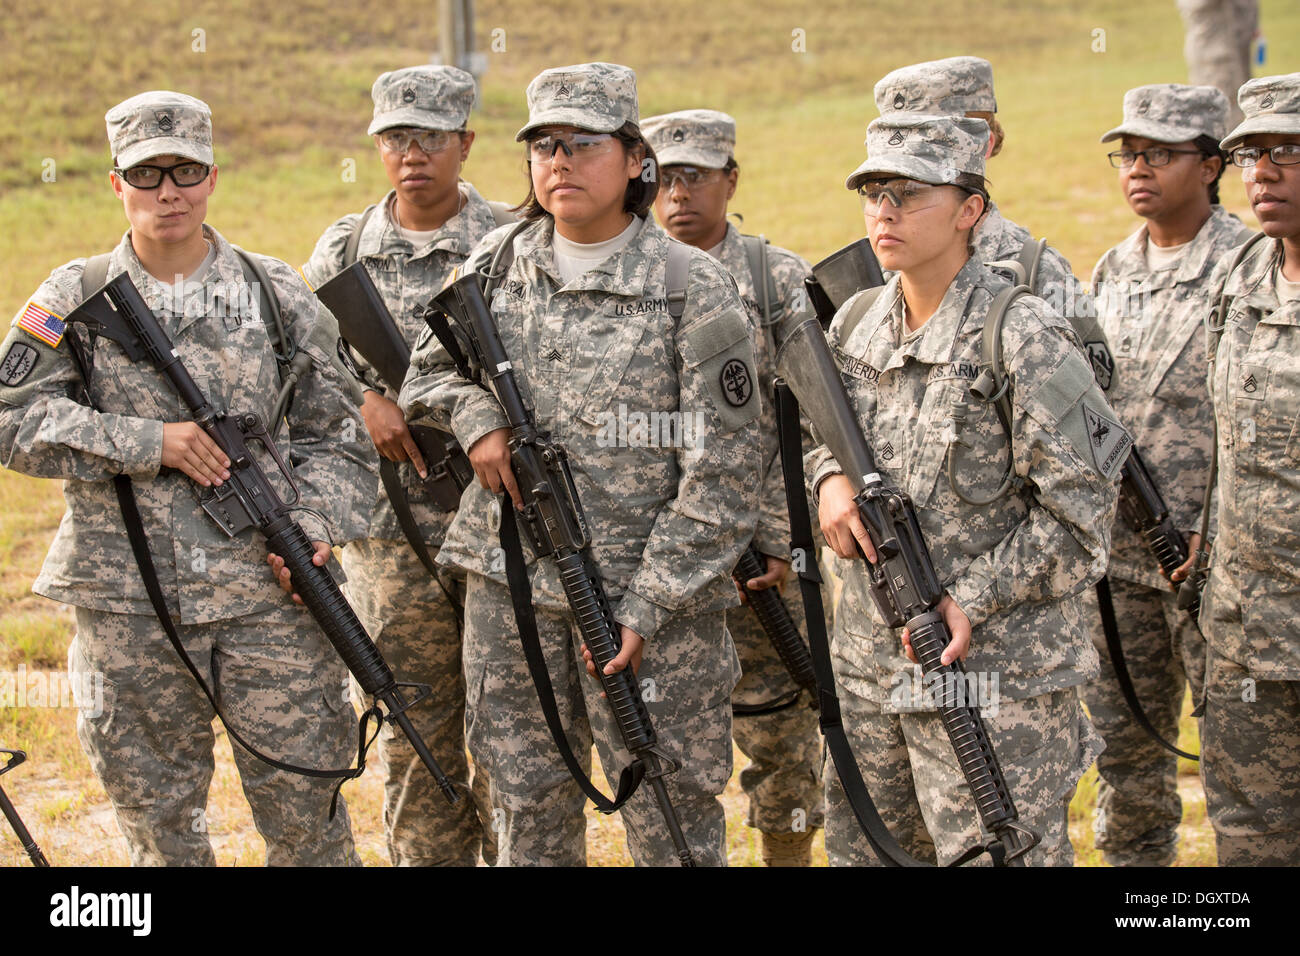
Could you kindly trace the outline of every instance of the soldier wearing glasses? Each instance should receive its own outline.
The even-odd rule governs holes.
[[[1139,229],[1100,258],[1091,278],[1099,318],[1116,363],[1106,396],[1129,429],[1192,554],[1199,544],[1198,523],[1212,448],[1212,410],[1204,385],[1205,351],[1202,300],[1216,262],[1249,235],[1249,230],[1218,203],[1218,183],[1227,162],[1217,143],[1227,128],[1227,98],[1215,87],[1163,84],[1133,88],[1124,97],[1122,123],[1102,136],[1102,143],[1120,140],[1121,148],[1108,154],[1127,203],[1144,221]],[[1111,865],[1168,865],[1175,859],[1181,807],[1175,780],[1176,758],[1138,727],[1122,697],[1098,616],[1093,617],[1093,642],[1101,654],[1101,675],[1084,689],[1083,697],[1107,747],[1097,760],[1101,779],[1095,820],[1096,844]],[[1177,598],[1150,549],[1121,510],[1114,526],[1108,571],[1116,618],[1121,628],[1127,665],[1143,707],[1166,740],[1176,740],[1186,683],[1198,705],[1203,693],[1205,642],[1186,612],[1178,610]],[[1172,575],[1175,583],[1185,578],[1193,559]]]
[[[705,250],[724,265],[736,281],[744,304],[757,330],[760,393],[765,403],[761,420],[764,445],[761,504],[754,544],[766,559],[767,573],[747,583],[752,588],[784,586],[789,570],[789,529],[772,400],[772,382],[775,376],[775,344],[769,334],[793,298],[801,294],[809,266],[801,257],[784,249],[766,244],[755,274],[755,262],[747,246],[759,237],[744,237],[727,219],[728,202],[734,195],[740,172],[734,156],[736,129],[733,117],[714,110],[688,110],[647,118],[641,127],[660,160],[661,178],[654,211],[670,237]],[[768,866],[809,866],[812,840],[821,823],[821,749],[816,717],[795,685],[753,612],[746,606],[727,611],[727,624],[741,661],[742,677],[733,694],[733,738],[751,762],[739,776],[749,802],[747,824],[761,831],[761,856]],[[797,587],[783,590],[795,620],[801,620]]]
[[[472,75],[451,66],[417,66],[384,73],[373,84],[374,115],[369,127],[392,189],[379,203],[344,217],[324,231],[302,273],[315,288],[355,261],[362,262],[410,347],[426,325],[416,314],[495,224],[493,209],[460,174],[476,135],[466,128],[475,93]],[[370,534],[342,551],[349,599],[397,673],[435,688],[432,698],[414,707],[410,718],[467,797],[470,775],[464,756],[464,687],[461,672],[461,635],[451,594],[463,601],[463,582],[446,573],[440,588],[409,545],[382,484],[373,482]],[[482,848],[493,857],[495,839],[481,827],[469,798],[449,807],[403,734],[387,724],[379,737],[379,754],[386,775],[384,822],[390,857],[395,865],[474,865]],[[361,414],[381,456],[399,464],[398,475],[427,550],[435,557],[454,514],[438,509],[419,480],[432,464],[422,461],[397,402],[397,386],[386,386],[369,365],[339,344],[362,392]]]
[[[69,669],[79,696],[78,737],[111,800],[134,865],[213,865],[204,814],[213,765],[213,709],[165,637],[135,565],[111,479],[120,474],[132,478],[166,607],[192,660],[217,694],[231,723],[249,742],[282,761],[319,769],[347,767],[354,754],[354,726],[343,665],[307,613],[276,588],[260,534],[228,537],[198,505],[196,491],[229,478],[229,462],[189,415],[167,381],[146,363],[132,363],[117,344],[102,337],[91,344],[93,375],[88,388],[99,410],[84,405],[62,318],[82,302],[85,259],[57,268],[28,301],[0,349],[0,463],[30,475],[64,479],[68,507],[33,591],[76,608],[77,633],[69,651]],[[233,247],[203,220],[217,181],[209,107],[190,96],[160,90],[135,96],[106,113],[114,170],[110,179],[131,227],[108,259],[107,276],[127,272],[212,404],[272,419],[280,384],[273,343]],[[295,516],[322,552],[355,532],[362,499],[349,491],[372,483],[373,454],[364,440],[350,440],[361,426],[335,365],[319,341],[317,301],[292,269],[278,260],[259,256],[291,338],[312,360],[296,391],[280,450],[302,494]],[[336,781],[276,770],[234,745],[234,757],[270,865],[359,865],[344,804],[330,817]]]
[[[1221,259],[1206,309],[1227,302],[1211,334],[1210,381],[1218,440],[1217,536],[1200,619],[1209,647],[1201,757],[1208,813],[1215,830],[1219,865],[1295,865],[1300,863],[1300,616],[1297,611],[1300,588],[1300,422],[1300,73],[1254,79],[1242,86],[1237,97],[1245,119],[1220,143],[1241,170],[1247,196],[1266,236],[1253,242],[1244,258],[1230,269],[1234,255]]]

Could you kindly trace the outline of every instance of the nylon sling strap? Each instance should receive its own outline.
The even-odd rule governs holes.
[[[183,645],[167,608],[148,543],[132,482],[128,476],[120,474],[113,478],[114,488],[137,566],[154,611],[173,649],[196,682],[230,736],[254,757],[279,770],[315,778],[338,778],[339,782],[331,799],[330,820],[335,816],[340,789],[346,781],[358,777],[364,772],[366,752],[382,727],[382,713],[373,706],[362,715],[359,724],[357,767],[326,770],[303,767],[271,757],[252,745],[239,733],[220,705],[217,695],[205,680]],[[82,393],[89,408],[99,410],[91,395],[91,365],[80,338],[71,327],[64,331],[70,352],[82,378]],[[210,661],[214,682],[219,685],[219,669],[214,647]],[[371,718],[376,721],[375,732],[367,742],[367,732]]]
[[[408,496],[399,476],[396,463],[381,456],[379,462],[379,473],[384,490],[403,535],[419,561],[441,590],[452,608],[458,623],[458,629],[463,630],[463,606],[443,580],[432,555],[425,543],[423,532],[414,516]],[[378,206],[370,205],[360,214],[345,244],[342,267],[345,269],[356,263],[362,231]]]
[[[822,580],[817,566],[810,514],[803,484],[802,441],[797,400],[784,381],[778,380],[774,391],[786,496],[791,530],[791,554],[804,554],[803,570],[798,572],[805,613],[808,639],[819,691],[819,724],[848,801],[862,831],[883,864],[901,867],[929,866],[906,852],[889,831],[872,799],[846,734],[835,685],[821,591]],[[975,845],[947,866],[960,866],[987,851],[985,847]]]
[[[513,503],[509,495],[505,494],[498,499],[501,515],[499,540],[505,556],[506,572],[517,628],[527,664],[549,732],[560,755],[571,776],[600,812],[608,814],[618,810],[635,791],[644,777],[645,767],[643,761],[635,760],[621,771],[615,795],[611,801],[597,788],[579,762],[570,745],[559,711],[537,629],[531,586],[523,556]]]

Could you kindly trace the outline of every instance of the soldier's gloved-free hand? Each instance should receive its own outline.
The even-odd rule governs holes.
[[[968,617],[949,594],[945,594],[935,608],[942,616],[952,638],[941,655],[941,663],[947,665],[958,659],[965,660],[969,653],[971,638],[971,625]],[[904,628],[902,634],[904,649],[908,658],[914,663],[919,663],[912,648],[908,629]]]
[[[764,555],[766,566],[766,571],[762,576],[749,579],[742,588],[738,582],[736,586],[743,604],[748,600],[745,588],[756,591],[776,587],[779,593],[784,594],[790,562],[770,555]]]
[[[1188,554],[1188,559],[1171,573],[1170,577],[1171,581],[1176,584],[1184,581],[1191,572],[1196,567],[1198,559],[1197,551],[1200,549],[1201,537],[1199,533],[1192,533],[1187,540]],[[1158,568],[1163,575],[1163,568]]]
[[[179,470],[203,486],[217,486],[230,477],[229,470],[230,460],[196,422],[164,423],[161,459],[162,466]]]
[[[383,457],[394,462],[411,461],[422,479],[427,477],[426,465],[414,440],[399,406],[376,391],[367,390],[364,397],[361,412],[368,431],[376,448]]]
[[[874,564],[877,557],[855,503],[851,484],[844,475],[832,475],[821,482],[818,488],[818,511],[820,527],[827,542],[835,553],[842,558],[853,559],[858,556],[859,548],[868,561]]]
[[[522,509],[523,503],[511,466],[510,451],[508,442],[510,430],[507,426],[492,431],[478,439],[468,451],[468,457],[481,486],[498,495],[504,490],[508,491],[517,509]]]
[[[300,605],[304,604],[301,598],[292,588],[291,572],[281,557],[273,553],[268,553],[268,563],[271,567],[274,577],[285,592],[291,594],[293,601]],[[313,543],[316,552],[313,557],[313,564],[319,567],[324,567],[328,562],[332,553],[330,543],[316,539]]]
[[[624,625],[619,625],[620,630],[621,650],[605,667],[605,674],[619,673],[631,664],[634,676],[640,669],[644,640],[637,632]],[[585,643],[582,643],[581,649],[588,674],[595,679],[599,677],[594,660]],[[602,691],[601,698],[607,697]]]

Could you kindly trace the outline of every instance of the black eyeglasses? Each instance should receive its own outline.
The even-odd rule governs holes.
[[[1198,150],[1182,150],[1163,147],[1153,147],[1145,150],[1121,150],[1110,152],[1108,157],[1112,166],[1116,168],[1127,168],[1134,165],[1138,157],[1144,158],[1148,166],[1154,168],[1166,166],[1171,162],[1174,155],[1204,155]]]
[[[1300,164],[1300,144],[1292,143],[1283,143],[1267,148],[1255,146],[1244,146],[1233,149],[1230,154],[1232,163],[1240,167],[1248,167],[1256,165],[1263,154],[1268,154],[1272,162],[1277,165],[1293,165]]]
[[[177,187],[190,187],[200,184],[208,177],[211,167],[207,165],[191,161],[166,167],[153,165],[136,165],[126,169],[114,167],[114,172],[127,183],[136,189],[149,190],[159,188],[165,175],[170,177]]]

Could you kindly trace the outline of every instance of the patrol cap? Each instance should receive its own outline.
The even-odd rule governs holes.
[[[963,115],[969,112],[997,112],[991,62],[972,56],[958,56],[911,65],[894,70],[881,79],[874,88],[875,103],[881,115],[903,111],[934,115]]]
[[[885,174],[935,185],[954,184],[961,173],[984,176],[986,151],[990,134],[989,126],[984,120],[976,118],[903,114],[894,113],[873,120],[867,129],[868,159],[847,178],[846,188],[855,189],[876,174]]]
[[[660,165],[690,165],[708,168],[723,168],[734,155],[735,139],[735,119],[728,114],[714,110],[696,109],[663,114],[645,119],[641,125],[642,133],[657,155]]]
[[[568,125],[592,132],[614,132],[627,123],[638,124],[638,109],[635,73],[629,68],[618,64],[595,62],[544,70],[531,81],[526,92],[529,115],[528,123],[517,132],[516,141],[522,141],[534,129],[550,125]]]
[[[1205,134],[1219,140],[1226,130],[1229,105],[1227,97],[1217,87],[1174,84],[1152,84],[1131,89],[1125,94],[1123,102],[1123,122],[1102,136],[1100,142],[1105,143],[1128,135],[1168,143],[1185,142]]]
[[[1246,137],[1256,134],[1300,134],[1300,72],[1252,79],[1238,90],[1238,103],[1244,115],[1243,121],[1221,142],[1220,147],[1226,151],[1238,146]]]
[[[204,102],[188,95],[169,91],[150,91],[135,95],[111,108],[105,115],[110,151],[117,166],[124,169],[156,156],[175,155],[209,165],[214,163],[210,109]]]
[[[452,66],[421,65],[387,72],[379,76],[373,84],[371,93],[374,104],[373,118],[366,133],[372,135],[394,127],[410,127],[438,130],[459,130],[465,127],[475,98],[475,85],[472,74]]]

